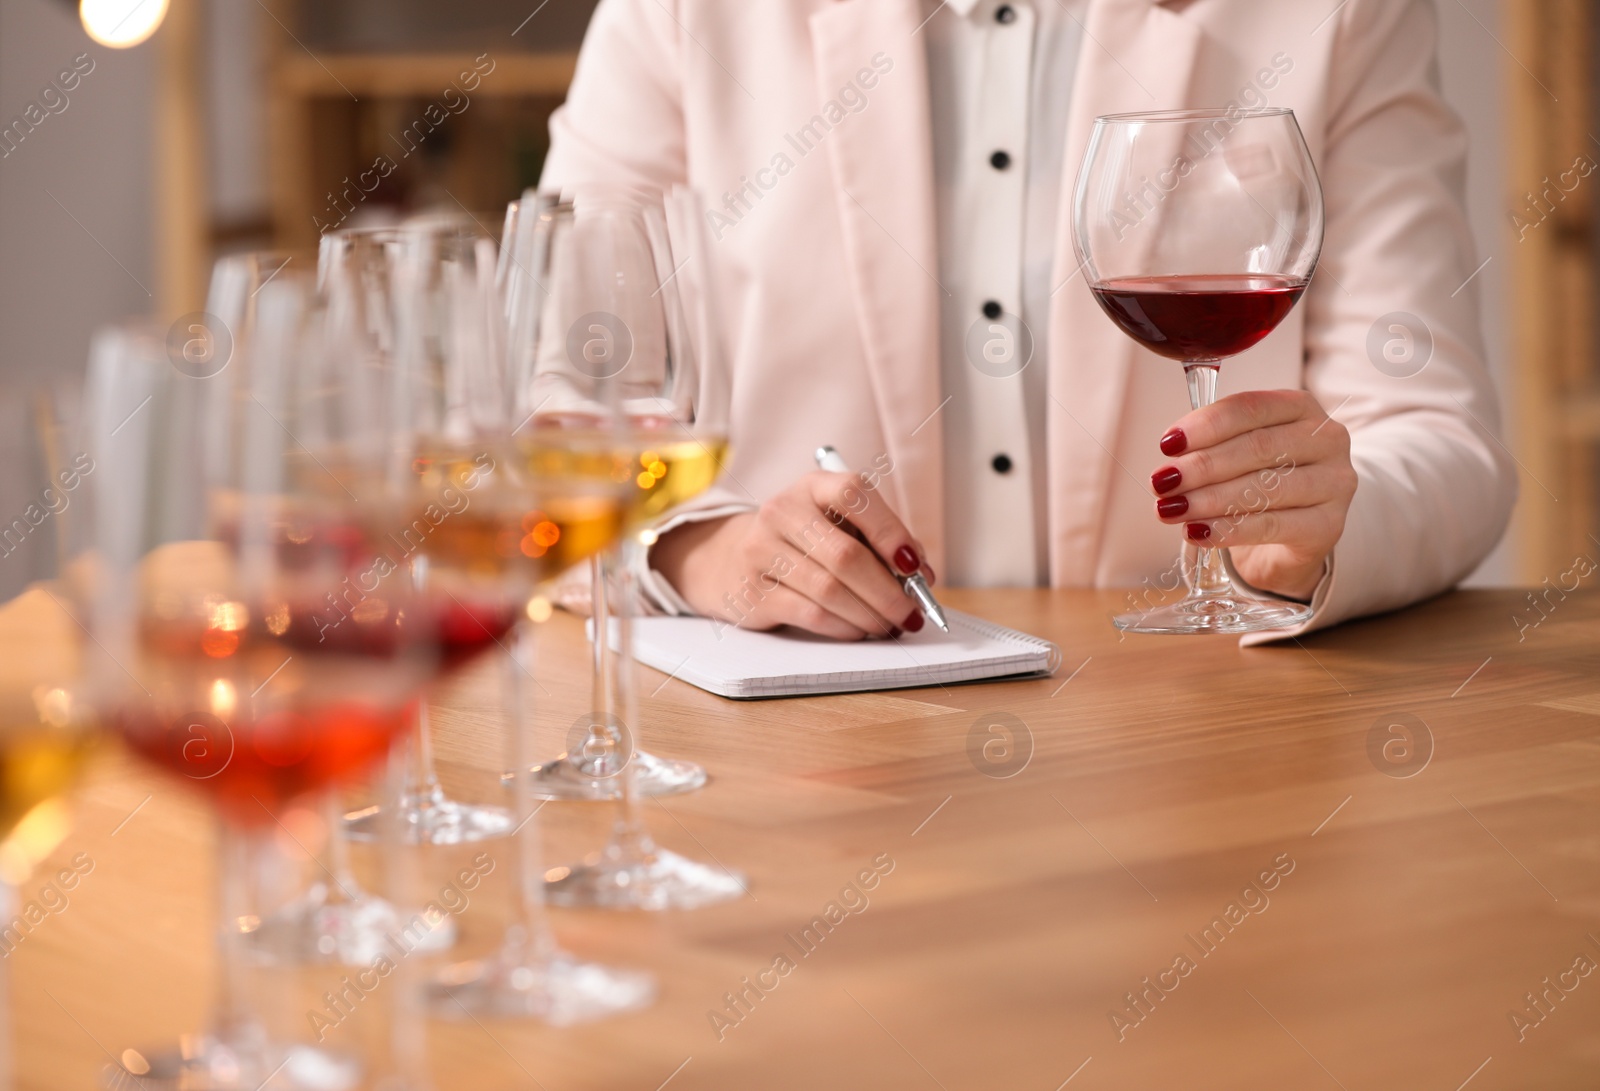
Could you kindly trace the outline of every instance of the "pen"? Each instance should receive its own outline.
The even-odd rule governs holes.
[[[950,631],[942,609],[931,593],[924,578],[919,572],[908,576],[901,576],[891,571],[901,583],[906,593],[916,601],[923,614],[944,632]],[[850,473],[849,467],[836,450],[830,446],[822,446],[816,449],[814,456],[819,468],[827,472]]]

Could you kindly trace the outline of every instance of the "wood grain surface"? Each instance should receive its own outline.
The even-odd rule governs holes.
[[[658,1003],[638,1014],[574,1028],[460,1020],[429,1023],[434,1081],[445,1089],[984,1089],[1595,1089],[1600,1079],[1600,787],[1600,597],[1551,595],[1539,613],[1522,592],[1465,592],[1295,642],[1243,650],[1228,639],[1120,637],[1107,620],[1125,598],[1112,592],[944,592],[951,605],[1058,641],[1066,662],[1054,679],[753,703],[730,702],[643,670],[645,747],[706,763],[713,778],[704,791],[645,805],[654,832],[668,848],[746,871],[751,896],[721,907],[669,914],[553,913],[560,940],[582,956],[650,969],[661,982]],[[34,900],[62,863],[86,853],[94,868],[7,957],[20,1089],[88,1088],[110,1055],[200,1026],[210,986],[211,819],[195,793],[109,749],[74,797],[75,829],[21,897]],[[449,788],[490,799],[502,750],[498,671],[491,655],[437,698],[435,724]],[[558,614],[540,633],[538,730],[553,755],[589,699],[580,621]],[[506,919],[508,843],[424,855],[424,883],[442,891],[475,851],[497,865],[460,908],[458,956],[491,950]],[[0,671],[11,685],[67,654],[74,630],[56,605],[36,590],[0,611]],[[320,994],[350,970],[323,967],[263,977],[259,993],[289,1033],[306,1035]],[[550,804],[540,812],[550,863],[598,847],[610,815],[602,805]],[[381,988],[326,1036],[342,1049],[380,1043],[387,999]],[[323,849],[312,815],[282,815],[286,865],[311,872],[302,849]]]

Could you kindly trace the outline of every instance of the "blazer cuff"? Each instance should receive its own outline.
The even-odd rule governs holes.
[[[672,616],[693,616],[697,613],[683,598],[667,578],[651,566],[652,548],[639,553],[639,565],[634,574],[642,593],[642,600],[650,613]],[[657,539],[673,530],[686,524],[722,518],[757,510],[757,505],[731,502],[704,508],[678,512],[668,517],[653,528]]]
[[[1295,626],[1243,635],[1240,639],[1240,646],[1251,646],[1291,638],[1328,625],[1339,619],[1327,617],[1327,607],[1333,593],[1337,568],[1336,562],[1338,550],[1337,545],[1325,560],[1323,574],[1309,601],[1312,613],[1308,619]],[[1235,583],[1249,590],[1258,597],[1285,602],[1300,602],[1255,587],[1239,577],[1229,558],[1226,563],[1227,570]]]

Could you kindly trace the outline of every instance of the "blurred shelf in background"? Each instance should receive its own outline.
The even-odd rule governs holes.
[[[392,220],[426,209],[465,210],[497,233],[506,203],[537,182],[548,149],[548,116],[563,101],[595,0],[460,0],[442,6],[432,0],[272,0],[229,7],[200,0],[174,0],[168,26],[161,33],[165,76],[157,104],[157,132],[164,135],[157,201],[157,261],[163,272],[159,309],[168,318],[202,308],[209,269],[216,256],[233,250],[271,248],[312,256],[322,230]],[[231,157],[209,158],[208,151],[248,138],[266,185],[255,202],[218,201],[207,175],[227,172]],[[232,84],[260,106],[259,133],[241,137],[226,106],[201,90]],[[249,72],[217,72],[217,65],[240,64],[237,54],[224,59],[206,35],[220,20],[230,43],[246,32],[259,49],[260,63]]]

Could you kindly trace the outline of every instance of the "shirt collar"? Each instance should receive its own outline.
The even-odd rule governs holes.
[[[964,18],[969,16],[973,10],[983,0],[944,0],[944,3],[960,16]]]

